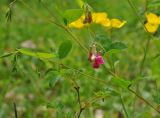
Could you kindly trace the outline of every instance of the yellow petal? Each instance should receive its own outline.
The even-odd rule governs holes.
[[[83,23],[84,15],[82,15],[79,19],[75,21],[70,23],[68,26],[71,27],[79,29],[84,27],[86,25]]]
[[[121,21],[118,19],[111,19],[111,27],[116,28],[120,28],[127,22],[125,21]]]
[[[152,24],[160,24],[160,16],[159,18],[156,14],[152,13],[146,13],[146,17],[148,22]]]
[[[105,20],[101,21],[101,23],[99,23],[105,27],[110,27],[111,26],[111,22],[110,19],[106,18]]]
[[[101,12],[99,13],[92,13],[92,19],[93,23],[100,23],[104,21],[107,17],[107,14],[105,12]]]
[[[145,26],[148,32],[153,33],[155,33],[158,29],[158,25],[156,24],[146,23]]]

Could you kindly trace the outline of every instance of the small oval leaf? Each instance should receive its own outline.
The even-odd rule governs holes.
[[[60,46],[58,52],[60,60],[61,59],[65,58],[68,54],[70,51],[72,47],[72,45],[71,41],[67,40],[68,41],[64,41]]]
[[[33,52],[26,49],[17,49],[17,51],[25,55],[39,58],[44,58],[48,59],[51,58],[55,58],[56,56],[56,54],[47,53],[37,52]]]
[[[128,48],[127,47],[124,43],[120,42],[116,42],[111,44],[110,49],[115,49],[120,50]]]

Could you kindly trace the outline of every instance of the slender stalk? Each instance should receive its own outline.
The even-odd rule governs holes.
[[[80,109],[79,114],[78,112],[78,117],[76,118],[80,118],[81,114],[83,110],[84,109]]]
[[[150,39],[149,37],[148,39],[145,47],[144,54],[144,55],[141,62],[140,67],[140,75],[141,75],[144,65],[148,51],[149,45],[150,45],[150,41],[151,39],[152,38],[153,38],[153,35],[149,33],[142,20],[141,21],[141,17],[139,16],[137,11],[133,4],[132,4],[131,0],[127,0],[129,4],[133,10],[133,11],[142,25],[148,34],[150,37],[151,37]],[[146,100],[144,98],[134,91],[132,89],[128,88],[128,90],[134,94],[140,99],[142,100],[156,111],[159,113],[160,113],[160,111],[149,102]],[[139,83],[137,86],[137,91],[139,87]],[[146,6],[147,8],[147,2],[149,1],[146,0]],[[148,9],[144,9],[146,10]]]
[[[147,8],[148,4],[148,0],[145,0],[145,4],[144,9],[145,13],[148,9],[148,6]]]
[[[79,91],[80,87],[74,87],[77,93],[77,99],[79,106],[79,111],[77,117],[78,118],[80,118],[82,111],[86,108],[83,108],[81,104],[80,93]]]
[[[151,38],[154,38],[153,37],[153,35],[149,33],[142,20],[140,16],[139,16],[137,11],[134,5],[131,1],[132,0],[127,0],[133,11],[142,25],[150,37],[150,38],[148,38],[145,48],[144,55],[141,62],[140,67],[140,75],[142,72],[143,68],[146,58],[148,51],[148,50],[150,43]],[[145,5],[147,8],[148,0],[146,0],[146,3]],[[146,10],[146,9],[145,8],[145,10]]]
[[[127,118],[129,118],[129,116],[126,109],[125,105],[123,101],[122,96],[120,96],[121,103],[124,111]]]
[[[63,64],[60,65],[66,68],[71,69],[78,72],[82,75],[88,77],[86,78],[91,78],[92,80],[96,80],[102,83],[107,84],[109,83],[107,82],[106,81],[102,79],[96,78],[88,74],[84,73],[79,70],[75,68],[70,67]]]
[[[127,0],[129,4],[136,16],[140,22],[141,24],[144,28],[148,34],[150,34],[144,24],[140,16],[139,16],[137,11],[134,5],[131,1],[132,0]]]
[[[160,111],[155,107],[148,101],[141,96],[131,89],[130,88],[129,86],[128,89],[128,90],[134,94],[140,99],[142,100],[148,105],[152,108],[159,113],[160,113]]]
[[[53,17],[57,22],[58,20],[58,19],[53,13],[47,6],[43,1],[40,1],[40,2],[42,5],[47,11],[52,17],[53,15]]]
[[[150,37],[147,41],[144,51],[144,55],[141,61],[140,68],[140,76],[142,73],[144,65],[147,55],[147,54],[149,47],[150,41]]]
[[[15,114],[15,118],[18,118],[18,116],[16,104],[17,103],[13,102],[14,110]]]

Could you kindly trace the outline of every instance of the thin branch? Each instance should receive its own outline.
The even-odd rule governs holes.
[[[141,96],[131,89],[130,88],[129,86],[128,89],[128,90],[134,94],[140,99],[142,100],[148,105],[152,108],[159,113],[160,113],[160,111],[155,107],[148,101]]]
[[[82,75],[92,79],[92,80],[96,80],[104,84],[108,84],[108,82],[102,79],[96,78],[86,73],[84,73],[79,70],[75,68],[73,68],[63,64],[60,65],[66,68],[71,69],[75,71],[80,73]]]
[[[18,118],[18,116],[16,104],[17,103],[13,102],[14,110],[15,114],[15,118]]]
[[[50,15],[51,16],[57,21],[58,21],[58,19],[53,13],[47,6],[43,1],[40,1],[40,2],[42,5],[47,11]]]
[[[138,19],[144,28],[147,32],[149,34],[150,34],[144,24],[141,18],[138,14],[138,13],[134,5],[131,1],[132,0],[127,0],[130,6]]]
[[[82,112],[85,108],[81,105],[80,92],[79,91],[80,87],[78,86],[79,87],[74,87],[77,93],[77,99],[79,106],[79,111],[77,117],[78,118],[80,118]]]
[[[144,51],[144,55],[141,61],[140,68],[140,76],[142,73],[144,65],[147,55],[147,54],[149,47],[150,41],[150,37],[147,41]]]
[[[127,118],[129,118],[129,116],[126,109],[125,105],[123,101],[122,96],[120,96],[121,103],[124,111]]]
[[[151,35],[151,38],[153,38],[153,35],[149,33],[146,27],[143,22],[143,21],[140,16],[139,16],[137,11],[134,5],[131,1],[132,0],[127,0],[128,2],[128,3],[132,9],[138,19],[145,30],[150,37]],[[141,62],[140,67],[140,75],[142,72],[143,68],[146,58],[147,55],[150,42],[151,39],[149,38],[148,38],[145,48],[144,55]],[[145,1],[148,2],[147,0]]]

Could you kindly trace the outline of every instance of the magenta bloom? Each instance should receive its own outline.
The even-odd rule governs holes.
[[[93,65],[92,64],[93,68],[97,69],[101,66],[100,65],[104,64],[104,61],[102,55],[101,57],[101,53],[100,50],[97,54],[96,46],[94,43],[91,48],[90,46],[88,57],[88,59]]]
[[[93,69],[94,67],[95,69],[99,68],[100,65],[104,64],[104,62],[103,57],[99,54],[97,54],[94,61],[93,65]]]

